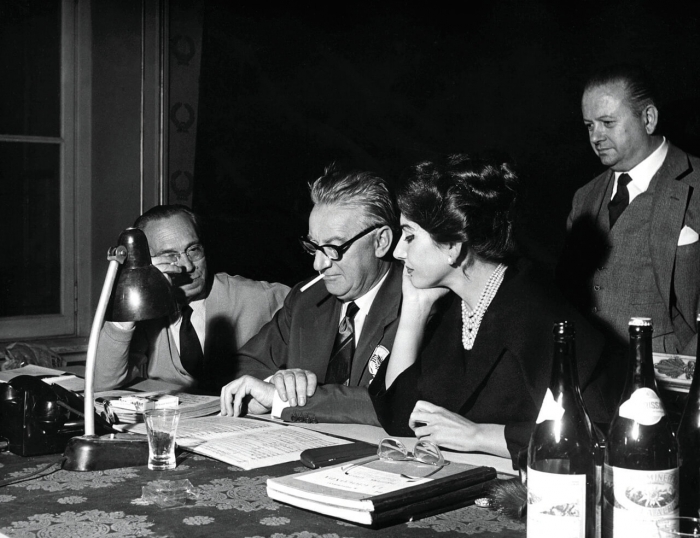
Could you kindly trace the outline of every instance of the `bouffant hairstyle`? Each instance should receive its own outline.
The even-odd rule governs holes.
[[[405,175],[398,191],[398,206],[404,217],[416,223],[429,233],[435,243],[461,243],[468,248],[462,249],[461,260],[470,252],[487,261],[508,263],[517,255],[517,249],[514,234],[516,203],[519,197],[519,179],[509,164],[490,158],[473,158],[465,154],[453,154],[438,162],[426,161],[413,166]]]

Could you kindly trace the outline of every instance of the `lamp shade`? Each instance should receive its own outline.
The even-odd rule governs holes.
[[[171,291],[171,286],[166,276],[151,264],[151,259],[147,240],[143,231],[137,228],[128,228],[122,232],[119,238],[118,245],[114,250],[114,255],[120,260],[125,256],[117,275],[113,293],[107,310],[106,319],[119,322],[147,320],[162,317],[178,311],[177,304]]]

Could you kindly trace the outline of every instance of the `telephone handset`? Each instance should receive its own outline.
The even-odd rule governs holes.
[[[50,385],[43,382],[40,377],[23,375],[14,378],[7,383],[0,384],[0,435],[9,439],[9,450],[17,455],[31,456],[63,452],[68,442],[72,437],[80,435],[84,432],[83,397],[58,385]],[[102,434],[114,431],[104,418],[95,413],[96,433]]]

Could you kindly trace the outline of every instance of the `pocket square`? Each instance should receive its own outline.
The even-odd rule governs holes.
[[[679,238],[678,242],[678,246],[688,245],[697,242],[700,238],[697,232],[692,229],[687,225],[682,228]]]

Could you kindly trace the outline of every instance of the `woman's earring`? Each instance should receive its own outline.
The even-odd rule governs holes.
[[[453,261],[452,257],[448,257],[448,265],[452,266],[453,265]]]

